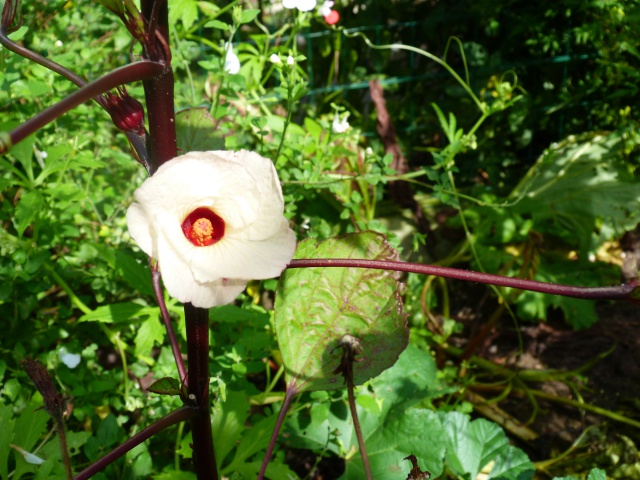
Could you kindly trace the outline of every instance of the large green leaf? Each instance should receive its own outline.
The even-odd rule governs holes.
[[[214,121],[209,113],[208,109],[201,107],[192,107],[179,112],[175,115],[177,143],[178,147],[182,154],[194,151],[212,151],[224,149],[224,140],[216,130]]]
[[[475,479],[480,471],[490,462],[494,460],[496,472],[489,477],[504,480],[528,480],[532,477],[534,469],[533,465],[522,452],[510,446],[507,438],[502,429],[496,424],[484,419],[470,420],[469,416],[458,412],[439,412],[440,418],[447,437],[446,442],[447,448],[446,459],[448,467],[456,474],[471,479]]]
[[[289,388],[297,392],[342,388],[345,383],[342,375],[334,372],[339,365],[342,357],[341,343],[346,334],[356,338],[362,348],[353,367],[354,381],[357,386],[393,365],[408,343],[408,330],[398,290],[400,286],[397,272],[381,270],[348,268],[306,268],[287,270],[280,280],[275,307],[275,324]],[[295,258],[344,258],[382,260],[397,260],[398,254],[381,235],[371,231],[329,239],[317,245],[312,238],[299,243]]]
[[[633,176],[624,158],[624,143],[619,131],[608,134],[591,133],[577,137],[572,136],[548,149],[511,194],[511,198],[522,198],[512,207],[514,212],[531,216],[534,220],[536,229],[559,236],[569,244],[579,248],[581,260],[586,261],[590,252],[603,242],[615,237],[632,228],[640,221],[640,181]]]

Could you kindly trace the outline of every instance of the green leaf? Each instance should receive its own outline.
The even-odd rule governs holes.
[[[393,365],[408,343],[408,330],[399,293],[398,273],[384,270],[345,268],[306,268],[286,270],[281,278],[275,304],[275,323],[288,386],[296,392],[342,388],[345,382],[341,374],[334,373],[342,358],[341,343],[346,334],[355,337],[359,342],[362,350],[353,366],[354,382],[359,385]],[[365,232],[329,239],[317,245],[312,238],[298,244],[296,258],[344,258],[382,260],[397,260],[398,254],[386,241],[383,236],[374,232]]]
[[[149,307],[129,302],[119,303],[101,306],[97,308],[91,313],[81,316],[78,321],[81,322],[89,322],[116,323],[124,322],[133,318],[150,315],[158,316],[159,310],[157,307]]]
[[[230,25],[221,21],[217,20],[211,20],[204,25],[205,29],[209,27],[222,30],[227,31],[231,29]]]
[[[176,23],[179,19],[183,24],[185,29],[187,30],[191,28],[198,16],[198,0],[172,0],[169,4],[169,18],[171,22]]]
[[[417,457],[420,468],[430,472],[435,479],[443,472],[443,458],[445,454],[445,435],[440,421],[436,413],[430,410],[422,409],[410,409],[402,414],[396,415],[388,415],[384,422],[378,423],[373,430],[368,429],[363,433],[365,437],[367,450],[374,478],[405,478],[412,467],[409,462],[402,459],[413,453]],[[346,461],[346,468],[342,479],[355,480],[366,479],[359,452]],[[372,415],[364,410],[359,410],[359,416],[363,425],[368,424]],[[356,446],[355,439],[352,438],[351,445]],[[389,477],[390,472],[396,477]]]
[[[236,450],[232,463],[221,471],[224,476],[236,471],[243,472],[245,478],[252,478],[258,475],[261,462],[258,462],[254,465],[247,465],[247,459],[254,455],[266,449],[268,445],[277,420],[277,412],[267,417],[262,419],[257,422],[247,431],[243,434]]]
[[[155,343],[162,344],[165,336],[165,330],[157,315],[153,315],[143,322],[139,328],[134,341],[135,345],[135,355],[141,355],[148,356],[150,355]]]
[[[230,391],[226,392],[227,398],[225,402],[217,402],[214,408],[212,425],[214,436],[217,440],[214,444],[216,458],[220,459],[221,462],[225,459],[230,451],[234,449],[239,442],[245,429],[245,424],[249,416],[249,410],[250,406],[247,395],[244,391]]]
[[[20,199],[15,211],[14,224],[20,238],[21,238],[26,228],[30,225],[43,209],[45,204],[42,194],[39,191],[35,190],[24,194]]]
[[[532,478],[535,467],[524,452],[519,449],[509,445],[505,451],[501,453],[495,461],[487,480],[528,480]]]
[[[154,393],[161,395],[171,395],[169,396],[181,395],[182,391],[180,381],[176,379],[169,377],[164,377],[154,382],[154,383],[149,386],[147,390]]]
[[[244,24],[248,23],[252,21],[257,17],[260,12],[260,9],[246,9],[248,10],[243,10],[241,15],[240,24]]]
[[[603,470],[598,468],[593,468],[590,472],[587,478],[587,480],[607,480],[606,477],[606,471]]]
[[[13,417],[13,407],[10,405],[4,405],[0,404],[0,431],[7,433],[0,435],[0,479],[4,480],[8,480],[8,461],[10,450],[10,444],[12,443],[15,430],[15,420]]]
[[[579,257],[583,264],[588,263],[588,255],[606,241],[616,238],[637,225],[640,220],[640,180],[632,174],[625,160],[623,140],[620,133],[603,134],[592,133],[577,137],[572,136],[547,150],[511,194],[511,198],[522,198],[512,207],[514,212],[532,216],[536,230],[558,236],[569,245],[579,249]]]
[[[195,151],[212,151],[224,149],[224,139],[216,132],[214,119],[210,115],[207,108],[198,107],[196,108],[189,108],[181,111],[176,114],[176,131],[178,148],[184,153]]]
[[[446,460],[449,467],[455,474],[462,476],[468,474],[470,478],[476,478],[478,474],[490,461],[495,460],[498,468],[495,478],[519,480],[531,478],[534,469],[532,464],[526,462],[526,456],[510,449],[507,437],[498,425],[483,419],[471,421],[467,415],[457,412],[440,413],[440,417],[447,436],[446,444],[447,448]]]

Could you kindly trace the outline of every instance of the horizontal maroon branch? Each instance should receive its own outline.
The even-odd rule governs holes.
[[[94,97],[121,85],[135,81],[149,79],[161,74],[165,71],[166,66],[158,62],[146,61],[140,61],[117,69],[92,82],[88,83],[72,94],[41,112],[17,127],[5,136],[9,138],[0,138],[0,154],[4,153],[17,143],[70,110]]]
[[[453,268],[419,264],[406,262],[392,261],[346,259],[295,259],[288,264],[287,268],[299,268],[322,267],[363,268],[389,270],[429,275],[500,286],[583,299],[617,299],[628,300],[636,302],[640,301],[639,281],[636,279],[622,285],[599,287],[584,287],[550,283],[508,277]]]

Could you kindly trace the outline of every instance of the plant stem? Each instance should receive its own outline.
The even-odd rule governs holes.
[[[612,300],[616,299],[640,302],[640,280],[634,280],[627,283],[615,286],[595,287],[584,287],[550,283],[509,277],[439,266],[419,264],[409,262],[351,259],[293,259],[286,268],[328,268],[332,267],[345,268],[366,268],[398,271],[437,276],[492,285],[500,286],[583,299],[604,300]]]
[[[4,133],[0,139],[0,154],[7,152],[12,146],[59,117],[73,108],[96,96],[120,85],[134,81],[153,77],[164,70],[164,66],[155,62],[142,61],[121,67],[86,85],[67,97],[31,118],[8,133]]]
[[[184,363],[177,338],[171,322],[171,319],[164,300],[164,296],[161,284],[161,274],[154,262],[151,259],[152,285],[156,299],[161,312],[161,316],[167,332],[179,375],[180,381],[183,385],[187,385],[188,379],[187,371]]]
[[[273,432],[258,476],[258,480],[262,480],[266,472],[270,459],[275,448],[276,442],[281,428],[294,396],[298,390],[287,388],[283,403]]]
[[[193,444],[193,462],[198,480],[218,480],[218,473],[213,442],[209,401],[209,314],[208,309],[198,308],[187,302],[184,306],[186,322],[188,363],[188,395],[196,409],[196,414],[191,420],[191,425]]]
[[[88,479],[105,468],[119,458],[146,440],[163,430],[171,426],[193,418],[197,413],[195,409],[189,406],[182,406],[148,426],[130,438],[100,459],[88,467],[77,475],[73,480],[83,480]]]
[[[153,48],[145,48],[145,55],[150,55],[158,58],[150,58],[150,60],[162,61],[164,68],[160,73],[143,81],[149,125],[149,133],[147,145],[149,168],[149,175],[153,174],[162,164],[177,156],[177,145],[175,128],[174,85],[174,76],[170,65],[171,55],[169,48],[168,2],[164,0],[141,0],[141,11],[143,16],[155,26],[155,31],[147,32],[154,43]]]
[[[348,401],[356,435],[362,460],[365,473],[367,480],[373,480],[373,477],[367,451],[365,442],[363,436],[361,427],[357,413],[354,394],[354,385],[352,375],[347,376],[347,385]]]

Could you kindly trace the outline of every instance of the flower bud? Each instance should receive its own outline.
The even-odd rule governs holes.
[[[141,136],[145,134],[144,117],[144,109],[141,103],[128,95],[127,90],[123,87],[118,87],[116,95],[110,92],[103,95],[101,104],[109,114],[114,124],[122,131],[135,133]]]

